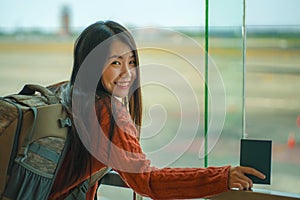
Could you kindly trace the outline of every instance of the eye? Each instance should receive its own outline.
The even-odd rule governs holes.
[[[119,65],[122,64],[118,61],[114,61],[113,60],[112,65]]]
[[[132,67],[136,67],[136,61],[135,60],[131,60],[129,63],[130,66]]]

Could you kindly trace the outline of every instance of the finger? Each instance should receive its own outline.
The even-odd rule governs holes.
[[[249,189],[251,184],[247,181],[242,179],[243,178],[239,178],[237,175],[234,180],[231,181],[230,188],[233,187],[238,188],[240,190]]]
[[[231,189],[236,188],[240,190],[243,190],[244,189],[242,185],[239,183],[233,183],[230,188]]]
[[[243,188],[244,189],[248,190],[250,188],[250,184],[246,181],[245,180],[241,180],[239,181]]]
[[[236,182],[240,183],[245,189],[248,189],[252,187],[252,180],[249,178],[244,174],[242,173],[244,172],[240,172],[236,174],[237,176]]]
[[[237,174],[239,179],[240,179],[247,182],[249,186],[249,188],[252,188],[253,184],[252,180],[244,174],[242,173],[238,173],[240,174]]]
[[[243,172],[244,173],[253,175],[261,179],[265,179],[266,177],[264,174],[253,168],[249,167],[241,167],[241,169]]]

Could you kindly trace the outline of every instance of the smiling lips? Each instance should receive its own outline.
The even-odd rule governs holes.
[[[129,87],[130,83],[130,81],[125,81],[127,82],[117,82],[116,85],[121,88],[123,89],[127,89]]]

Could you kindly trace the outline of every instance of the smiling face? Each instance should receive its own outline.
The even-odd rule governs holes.
[[[102,84],[106,91],[115,96],[123,98],[128,96],[129,90],[133,83],[136,78],[136,59],[133,52],[128,45],[119,40],[117,40],[112,43],[109,55],[102,74]]]

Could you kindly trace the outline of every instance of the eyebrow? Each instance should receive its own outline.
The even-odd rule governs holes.
[[[115,55],[113,55],[109,57],[109,59],[114,58],[123,58],[123,56]],[[132,56],[131,54],[130,58],[135,57],[135,56],[132,52]]]

